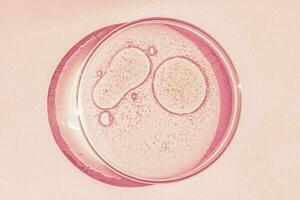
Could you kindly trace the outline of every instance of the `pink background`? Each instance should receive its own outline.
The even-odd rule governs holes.
[[[299,54],[300,50],[300,3],[296,0],[281,1],[267,0],[239,1],[235,0],[219,1],[215,0],[163,1],[154,0],[143,1],[139,0],[115,1],[43,1],[24,0],[16,1],[2,0],[0,4],[0,68],[0,89],[2,93],[0,97],[0,154],[2,161],[0,165],[0,199],[27,199],[34,200],[73,199],[103,199],[116,200],[129,199],[158,200],[201,199],[209,200],[222,199],[228,200],[279,199],[299,200],[300,176],[300,161],[299,157],[300,145],[300,92],[299,88],[300,82]],[[47,116],[47,93],[51,76],[60,60],[73,45],[86,35],[103,26],[153,16],[178,18],[197,25],[212,35],[224,48],[233,60],[241,82],[243,99],[241,120],[235,137],[227,150],[214,164],[200,174],[184,181],[163,185],[158,185],[141,188],[118,188],[98,182],[84,174],[71,164],[60,151],[54,140],[49,127]]]

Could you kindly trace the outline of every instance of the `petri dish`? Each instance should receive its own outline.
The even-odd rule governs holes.
[[[58,145],[62,151],[74,165],[90,176],[100,181],[116,186],[133,187],[183,180],[200,172],[213,163],[224,151],[235,133],[240,115],[241,105],[240,84],[232,62],[226,52],[211,36],[195,25],[177,19],[163,18],[147,18],[136,21],[106,26],[90,34],[77,43],[65,56],[56,68],[49,87],[48,98],[48,113],[51,130]]]

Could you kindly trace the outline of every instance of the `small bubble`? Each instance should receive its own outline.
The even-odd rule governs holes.
[[[130,41],[128,41],[127,44],[130,48],[131,47],[133,46],[133,43]]]
[[[108,111],[104,111],[100,113],[99,120],[101,125],[105,126],[109,126],[111,125],[113,121],[113,117],[111,113]]]
[[[169,148],[169,144],[167,143],[163,143],[160,148],[161,153],[162,152],[166,152]]]
[[[137,99],[137,94],[136,93],[132,93],[131,96],[132,100],[136,101]]]
[[[157,51],[154,47],[150,47],[148,50],[149,54],[152,56],[156,54],[157,52]]]
[[[96,74],[98,77],[102,77],[103,75],[103,74],[102,70],[98,70],[96,73]]]

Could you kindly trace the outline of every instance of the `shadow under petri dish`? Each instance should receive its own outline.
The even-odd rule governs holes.
[[[52,79],[49,91],[48,102],[49,121],[56,140],[61,149],[74,164],[87,174],[103,182],[120,186],[137,186],[181,180],[202,171],[220,156],[229,143],[236,129],[240,112],[240,95],[238,78],[229,57],[216,41],[199,28],[185,22],[173,19],[161,18],[149,18],[132,22],[105,27],[89,35],[73,47],[60,63]]]

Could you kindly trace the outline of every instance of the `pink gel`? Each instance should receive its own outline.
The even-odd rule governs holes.
[[[197,27],[179,20],[162,18],[150,18],[128,23],[105,27],[87,36],[74,46],[61,61],[54,74],[49,88],[48,103],[48,110],[49,120],[53,134],[60,148],[73,164],[90,176],[100,181],[113,185],[129,187],[134,187],[180,180],[198,173],[214,162],[223,152],[231,140],[237,126],[240,112],[240,97],[239,82],[231,61],[225,52],[214,39]],[[97,106],[97,97],[101,99],[100,103],[102,107]],[[96,86],[98,88],[97,95],[94,95]],[[159,78],[160,82],[154,82],[155,78]],[[149,72],[145,69],[150,66]],[[165,67],[158,71],[161,66]]]

